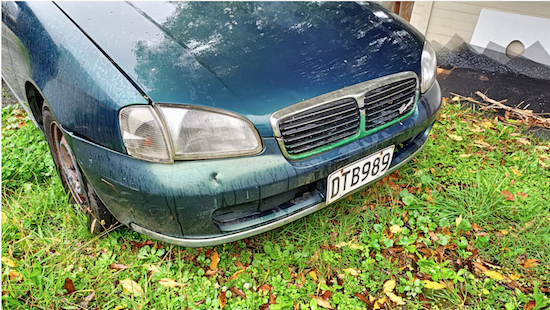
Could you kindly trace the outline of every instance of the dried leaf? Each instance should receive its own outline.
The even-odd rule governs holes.
[[[348,269],[343,269],[343,271],[350,274],[354,276],[356,276],[361,272],[357,269],[351,268],[346,268]]]
[[[536,305],[536,304],[535,300],[531,300],[524,306],[523,310],[532,310]]]
[[[396,285],[395,279],[394,281],[393,279],[385,282],[383,286],[383,293],[389,293],[393,291]]]
[[[214,251],[212,255],[211,256],[211,264],[210,269],[213,270],[217,269],[218,268],[218,264],[220,261],[219,255],[217,251]]]
[[[158,281],[159,284],[168,288],[182,287],[185,286],[184,284],[168,278],[163,278]]]
[[[323,298],[325,300],[330,300],[331,296],[332,296],[332,292],[328,290],[324,292],[321,296],[321,298]]]
[[[464,139],[461,136],[452,134],[448,134],[448,136],[452,139],[456,141],[461,141]]]
[[[271,304],[275,304],[276,302],[276,296],[272,294],[271,290],[270,292],[268,303]]]
[[[245,272],[245,271],[246,270],[243,269],[239,270],[233,274],[230,278],[230,280],[234,280],[238,278],[240,275],[241,274]]]
[[[456,227],[458,227],[462,220],[463,219],[462,214],[457,218],[455,220]]]
[[[424,280],[424,288],[426,288],[436,290],[445,289],[446,287],[446,286],[437,282],[426,280]]]
[[[374,303],[374,305],[373,309],[381,309],[381,308],[386,301],[386,298],[382,298],[378,300]]]
[[[246,294],[240,289],[236,287],[231,287],[229,290],[236,295],[242,297],[240,298],[246,299]]]
[[[526,198],[530,196],[529,195],[525,193],[521,192],[516,192],[516,196],[517,195],[522,198]]]
[[[121,270],[128,268],[126,265],[118,263],[111,263],[109,266],[110,269]]]
[[[504,276],[500,273],[495,271],[488,270],[490,271],[485,271],[484,274],[489,277],[496,280],[504,280]]]
[[[141,243],[133,241],[129,241],[129,243],[133,246],[137,248],[140,248],[145,246],[148,245],[150,246],[155,244],[155,242],[151,240],[147,240]]]
[[[205,303],[206,301],[206,299],[203,299],[201,300],[193,303],[197,306],[198,306]]]
[[[403,228],[398,225],[393,225],[389,228],[391,233],[395,234],[399,233],[403,231]]]
[[[386,293],[390,300],[394,302],[398,305],[405,305],[405,303],[402,299],[402,298],[398,296],[393,293]]]
[[[216,275],[218,270],[217,269],[215,270],[208,270],[205,272],[205,276],[211,276]]]
[[[514,201],[515,200],[513,195],[508,191],[507,190],[503,190],[501,193],[504,197],[505,195],[506,200],[510,201]]]
[[[239,261],[237,260],[235,264],[238,268],[243,269],[245,269],[244,265]]]
[[[521,279],[521,276],[516,274],[514,274],[509,277],[511,281],[512,280],[513,281]]]
[[[128,279],[123,279],[125,280],[120,281],[120,283],[122,286],[123,290],[125,294],[130,294],[139,295],[143,294],[143,291],[139,284],[132,280]]]
[[[10,278],[10,280],[12,280],[19,277],[22,277],[20,273],[14,270],[11,270],[8,274],[8,275]]]
[[[514,175],[521,175],[521,173],[515,169],[513,168],[511,169]]]
[[[524,268],[530,268],[534,267],[538,265],[539,261],[538,259],[526,259],[523,265]]]
[[[257,289],[260,291],[270,291],[274,288],[271,285],[267,284],[263,284]]]
[[[308,272],[308,273],[314,281],[317,281],[317,276],[315,272],[316,271],[312,271]]]
[[[2,257],[2,262],[9,267],[14,268],[18,266],[18,263],[14,261],[7,257]]]
[[[462,158],[468,158],[472,156],[471,154],[460,154],[459,157]]]
[[[439,239],[436,234],[432,231],[428,231],[428,234],[433,242],[438,242],[439,240]]]
[[[222,291],[223,292],[220,292],[219,296],[219,300],[220,308],[224,308],[226,304],[226,292]]]
[[[355,296],[360,300],[368,304],[370,304],[370,303],[363,294],[358,293],[354,293]]]
[[[307,296],[311,297],[311,298],[316,300],[318,306],[329,309],[333,309],[330,303],[330,302],[327,301],[323,299],[316,296],[310,295]]]
[[[93,300],[94,296],[95,296],[95,292],[93,290],[92,293],[85,297],[84,300],[78,305],[82,308],[87,308],[90,301]]]
[[[64,284],[63,289],[67,290],[67,293],[65,294],[71,294],[75,292],[76,290],[75,286],[74,288],[74,284],[71,278],[66,278]]]
[[[509,232],[506,230],[500,230],[500,233],[503,235],[507,235]]]

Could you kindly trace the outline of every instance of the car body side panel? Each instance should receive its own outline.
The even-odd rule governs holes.
[[[59,6],[140,86],[154,102],[197,105],[221,108],[249,117],[263,137],[273,136],[268,116],[280,109],[313,97],[362,82],[403,71],[413,71],[420,77],[420,61],[424,38],[379,5],[348,2],[193,2],[165,2],[106,2],[101,5],[91,2],[58,2]]]
[[[52,2],[15,2],[16,9],[12,17],[13,22],[8,25],[20,42],[15,49],[10,51],[16,73],[17,86],[11,85],[16,91],[23,94],[27,83],[31,83],[42,93],[60,124],[69,130],[94,142],[114,150],[123,152],[124,150],[118,123],[118,112],[121,107],[131,104],[147,104],[148,102],[142,95],[98,49]],[[26,101],[26,97],[19,99]]]

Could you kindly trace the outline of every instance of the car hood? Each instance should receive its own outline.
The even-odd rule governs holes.
[[[197,105],[219,108],[242,114],[251,120],[263,136],[273,136],[268,117],[279,109],[322,94],[382,76],[404,71],[413,71],[420,75],[420,59],[423,46],[423,36],[377,4],[369,4],[321,2],[111,2],[58,2],[57,4],[120,69],[133,82],[154,102],[163,103]]]

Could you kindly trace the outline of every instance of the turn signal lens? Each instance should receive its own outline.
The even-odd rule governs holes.
[[[125,107],[120,113],[119,117],[123,141],[129,155],[133,156],[140,159],[156,162],[169,163],[173,161],[170,150],[166,141],[163,126],[153,108],[149,106],[136,106]]]

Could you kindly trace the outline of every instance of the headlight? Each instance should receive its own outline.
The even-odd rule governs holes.
[[[231,157],[255,154],[262,150],[262,145],[260,137],[253,125],[246,119],[240,115],[225,111],[210,108],[170,105],[157,105],[156,109],[142,106],[131,106],[122,110],[120,118],[123,139],[129,154],[142,159],[151,160],[151,156],[161,155],[153,161],[168,162],[179,159],[206,159]],[[156,136],[157,132],[164,133],[164,141],[168,141],[164,149],[160,146],[160,142],[156,142],[154,152],[147,150],[137,150],[135,145],[143,144],[143,132],[129,129],[125,124],[129,122],[126,115],[132,116],[139,111],[140,118],[147,124],[151,121],[151,116],[147,117],[140,116],[146,110],[156,115],[158,110],[157,125],[161,130],[155,131],[154,141],[161,140]],[[166,153],[171,160],[164,160]],[[166,128],[165,132],[161,128]],[[134,124],[133,128],[138,127]],[[149,128],[157,128],[153,126]]]
[[[424,47],[421,58],[421,92],[423,93],[427,91],[431,86],[434,82],[436,78],[437,62],[436,55],[434,50],[428,42],[425,42]]]

